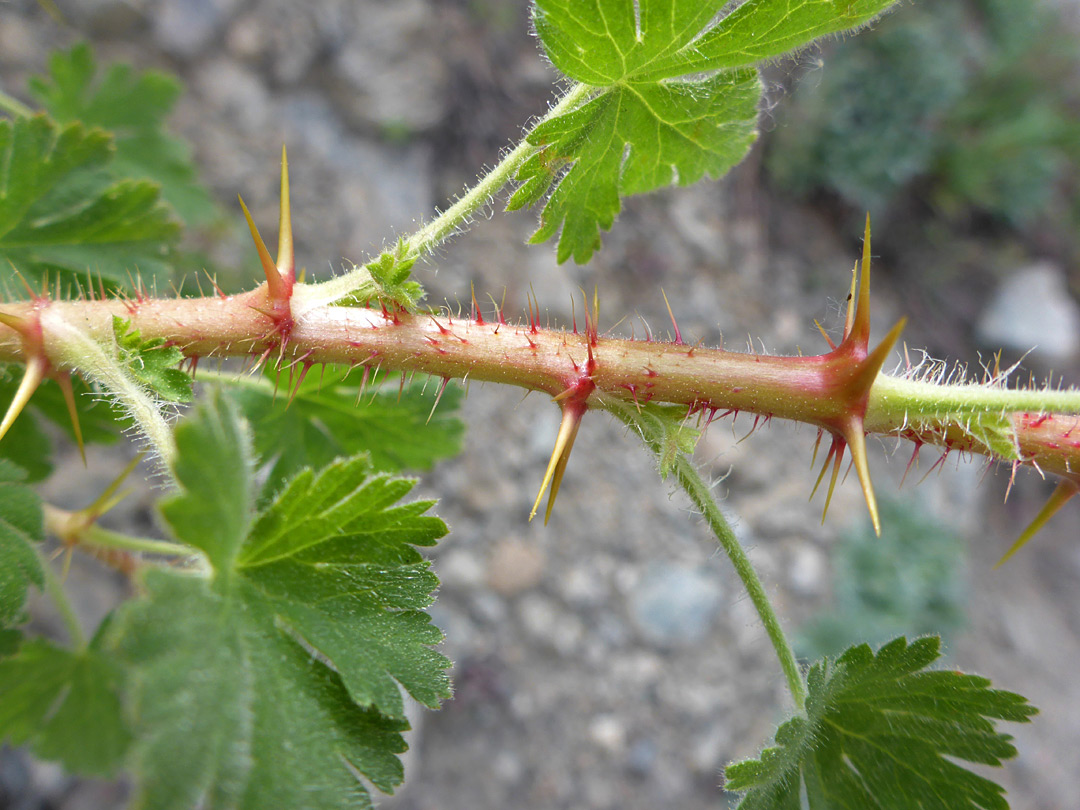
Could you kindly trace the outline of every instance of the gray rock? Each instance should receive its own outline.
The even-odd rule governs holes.
[[[169,53],[180,58],[190,59],[204,50],[224,28],[237,4],[235,0],[163,0],[158,9],[152,13],[154,37],[160,46]]]
[[[665,563],[656,566],[646,573],[629,598],[631,614],[641,634],[649,641],[659,645],[669,645],[698,641],[705,637],[711,627],[722,602],[723,592],[715,571]]]
[[[1076,357],[1080,348],[1080,307],[1068,291],[1064,274],[1059,267],[1049,262],[1037,262],[1014,273],[1000,283],[990,303],[978,321],[977,332],[979,339],[992,348],[1001,347],[1031,353],[1033,357],[1048,363],[1061,363]]]

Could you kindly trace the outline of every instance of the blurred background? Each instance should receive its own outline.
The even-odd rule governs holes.
[[[902,5],[872,29],[767,67],[762,137],[746,162],[723,180],[631,200],[590,266],[556,265],[553,246],[525,247],[535,221],[531,214],[504,215],[497,200],[474,227],[416,268],[434,306],[467,302],[470,286],[522,313],[530,289],[554,321],[566,322],[578,288],[600,288],[601,328],[622,335],[667,334],[666,292],[685,338],[779,354],[825,350],[814,320],[836,335],[866,211],[873,219],[875,327],[881,335],[903,314],[911,354],[966,364],[974,375],[1001,348],[1003,365],[1023,360],[1014,380],[1076,380],[1080,369],[1080,5],[1074,0],[940,0]],[[416,714],[403,789],[381,804],[399,810],[474,808],[724,808],[721,771],[727,761],[756,754],[789,708],[774,654],[728,565],[681,495],[671,495],[636,439],[599,414],[586,419],[549,526],[526,520],[558,427],[558,410],[541,396],[473,385],[461,414],[469,426],[466,453],[423,478],[452,532],[431,555],[443,585],[432,614],[446,633],[457,696],[438,713]],[[233,200],[241,192],[269,241],[274,237],[280,145],[289,147],[297,257],[313,277],[370,256],[471,183],[554,97],[556,76],[539,53],[524,0],[56,0],[0,0],[0,90],[28,102],[27,80],[45,71],[50,52],[89,40],[101,66],[119,61],[176,75],[186,87],[170,120],[173,133],[190,143],[207,194],[177,205],[188,224],[186,266],[207,267],[234,290],[252,283],[260,271]],[[998,774],[1015,808],[1073,807],[1080,768],[1080,512],[1072,503],[1008,566],[992,567],[1053,490],[1052,485],[1024,470],[1003,503],[1009,470],[926,452],[900,487],[911,447],[873,441],[873,466],[886,520],[882,538],[873,538],[854,479],[839,489],[823,525],[820,498],[808,504],[814,431],[773,423],[747,438],[752,420],[713,423],[697,452],[805,657],[834,653],[855,641],[941,631],[950,663],[1025,695],[1044,712],[1031,726],[1013,727],[1021,755]],[[124,806],[126,785],[73,779],[19,750],[0,752],[0,808],[78,810]],[[94,448],[89,473],[72,449],[45,488],[47,498],[65,508],[83,507],[134,451]],[[68,579],[89,625],[129,590],[119,576],[77,557]],[[107,516],[129,530],[152,532],[154,490],[147,488]],[[58,625],[44,603],[33,614],[44,632]]]

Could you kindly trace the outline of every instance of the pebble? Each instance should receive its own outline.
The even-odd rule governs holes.
[[[1020,269],[1001,281],[977,324],[977,335],[982,342],[995,349],[1001,347],[1021,352],[1030,352],[1032,357],[1047,363],[1061,363],[1075,358],[1080,351],[1080,307],[1070,293],[1062,269],[1049,261],[1041,261]]]
[[[162,0],[158,8],[149,15],[153,23],[153,32],[156,42],[167,52],[174,56],[187,59],[193,58],[208,47],[218,34],[223,30],[236,6],[236,0]]]
[[[486,580],[492,589],[505,596],[511,596],[534,588],[543,579],[546,563],[544,555],[535,546],[516,540],[503,540],[497,544],[488,563]]]
[[[824,585],[827,566],[825,554],[820,548],[807,541],[800,541],[793,551],[788,574],[788,580],[794,592],[799,595],[808,597],[818,595],[822,590]]]
[[[637,587],[629,596],[629,604],[632,617],[642,636],[656,645],[669,645],[699,641],[704,638],[710,629],[722,603],[723,592],[717,571],[677,564],[663,563],[654,567],[643,576]]]

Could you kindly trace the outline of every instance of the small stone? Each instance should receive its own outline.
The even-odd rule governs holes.
[[[629,596],[631,614],[640,632],[647,640],[660,645],[666,645],[699,641],[708,633],[721,605],[723,593],[716,571],[672,564],[662,564],[654,568],[644,576]]]
[[[993,348],[1004,348],[1025,352],[1047,363],[1061,363],[1074,358],[1080,350],[1080,307],[1069,292],[1063,272],[1052,262],[1035,263],[1012,274],[1000,283],[989,305],[977,323],[977,334],[983,342]]]
[[[624,750],[626,745],[626,729],[624,723],[617,715],[609,714],[601,714],[592,718],[588,726],[588,737],[602,749],[611,754],[617,754]]]
[[[483,585],[485,578],[485,569],[477,554],[467,549],[455,549],[440,556],[435,564],[435,571],[443,588],[449,590],[472,591]]]
[[[547,646],[567,657],[575,655],[586,633],[585,629],[579,618],[560,609],[554,601],[537,593],[530,593],[523,596],[518,607],[518,618],[526,633],[538,642]]]
[[[505,540],[497,545],[488,564],[487,581],[494,590],[506,596],[511,596],[535,587],[542,580],[546,562],[543,554],[533,546],[519,541]]]
[[[789,582],[794,592],[802,596],[817,596],[823,588],[826,570],[826,561],[824,553],[818,547],[804,541],[794,550],[789,570]]]
[[[236,4],[236,0],[164,0],[152,17],[155,38],[162,48],[172,55],[183,58],[192,58],[206,48],[224,27]]]

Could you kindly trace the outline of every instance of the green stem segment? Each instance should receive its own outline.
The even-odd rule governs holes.
[[[777,655],[795,705],[800,711],[804,707],[806,696],[805,684],[793,650],[782,628],[778,617],[759,577],[704,481],[686,456],[680,455],[675,459],[673,471],[679,483],[701,513],[730,560],[745,588],[759,616]]]
[[[52,599],[60,614],[73,646],[76,650],[81,651],[87,647],[87,640],[81,625],[79,618],[51,564],[43,559],[41,568],[44,572],[45,592]]]
[[[757,573],[715,500],[710,489],[687,456],[678,451],[669,459],[665,449],[672,439],[662,420],[643,410],[621,403],[606,404],[606,409],[622,422],[636,431],[660,461],[662,476],[673,472],[678,482],[697,508],[730,560],[761,620],[778,658],[794,703],[799,710],[803,709],[806,698],[806,688],[797,660],[774,608]]]

